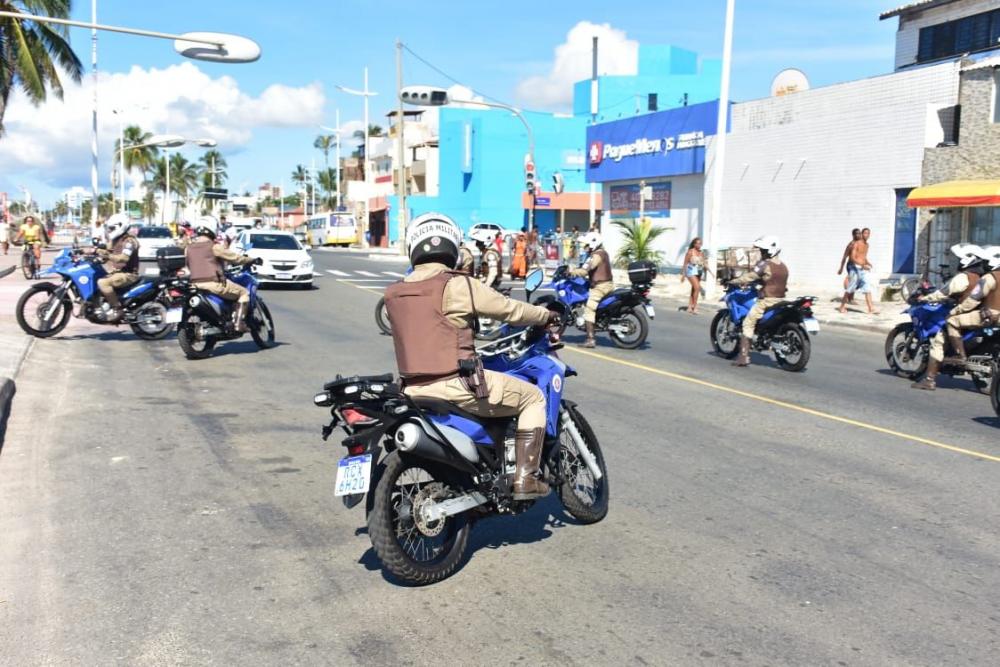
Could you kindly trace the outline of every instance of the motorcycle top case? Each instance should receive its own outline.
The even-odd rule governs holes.
[[[173,273],[185,267],[185,254],[183,249],[175,246],[158,248],[156,252],[157,263],[161,273]]]
[[[631,284],[647,284],[652,283],[658,273],[656,263],[646,260],[629,263],[627,270]]]

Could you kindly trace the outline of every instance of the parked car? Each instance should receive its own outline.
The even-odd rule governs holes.
[[[139,256],[140,260],[155,260],[157,256],[157,250],[164,247],[176,246],[176,241],[172,236],[168,227],[164,226],[156,226],[146,225],[136,228],[135,232],[139,242]]]
[[[498,232],[501,233],[503,239],[506,245],[509,238],[514,237],[520,232],[517,230],[513,230],[504,228],[498,224],[485,222],[483,223],[477,223],[472,226],[469,231],[469,234],[477,230],[483,229],[491,231],[494,235]]]
[[[297,284],[308,288],[312,286],[314,265],[312,260],[304,246],[291,232],[275,230],[250,230],[241,232],[233,246],[235,250],[263,260],[263,264],[254,267],[257,280],[263,283],[280,284]]]

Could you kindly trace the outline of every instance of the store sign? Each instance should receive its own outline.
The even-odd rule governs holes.
[[[609,192],[608,210],[613,214],[624,215],[635,218],[641,210],[646,217],[670,217],[672,186],[670,182],[658,182],[646,185],[647,197],[644,202],[640,202],[642,192],[639,184],[611,186]]]
[[[718,102],[708,102],[591,126],[587,129],[588,182],[600,182],[662,176],[671,176],[704,173],[706,137],[714,134],[717,121]]]

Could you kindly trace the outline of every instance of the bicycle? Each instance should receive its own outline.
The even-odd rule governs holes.
[[[904,301],[908,301],[911,295],[915,293],[922,287],[933,286],[929,279],[931,275],[939,276],[940,282],[936,285],[941,286],[946,285],[950,281],[954,274],[950,264],[938,264],[938,270],[931,270],[929,267],[930,258],[926,258],[921,262],[923,269],[919,277],[912,277],[903,281],[900,288],[901,295]]]
[[[41,245],[36,242],[24,242],[20,265],[23,273],[26,279],[32,280],[37,278],[37,274],[40,264],[34,253],[34,246]]]

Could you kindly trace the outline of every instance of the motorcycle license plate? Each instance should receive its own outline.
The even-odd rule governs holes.
[[[803,321],[806,331],[810,333],[818,333],[820,329],[819,321],[814,318],[805,318]]]
[[[182,318],[182,308],[172,308],[167,310],[165,320],[166,323],[170,324],[175,323],[179,323]]]
[[[277,280],[291,280],[293,276],[288,272],[277,272],[275,276]]]
[[[653,306],[649,304],[645,304],[644,306],[646,313],[651,319],[655,319],[655,310]]]
[[[338,467],[335,484],[335,496],[339,496],[366,493],[369,489],[372,460],[371,453],[353,457],[346,457],[340,460]]]

